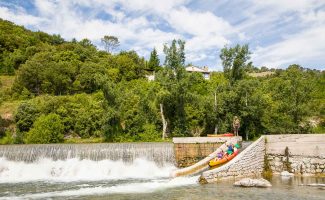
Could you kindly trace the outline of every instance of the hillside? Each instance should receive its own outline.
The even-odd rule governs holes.
[[[0,21],[0,143],[46,143],[69,142],[101,142],[161,141],[176,136],[197,136],[209,134],[218,131],[219,133],[233,131],[232,122],[236,115],[241,119],[239,134],[247,138],[254,138],[266,133],[310,133],[323,131],[324,123],[324,72],[306,69],[298,65],[293,65],[270,76],[252,77],[244,75],[249,61],[241,60],[241,66],[233,67],[234,63],[228,63],[225,73],[212,73],[210,80],[205,80],[201,73],[186,73],[185,42],[180,40],[173,40],[170,45],[165,45],[165,62],[162,68],[155,49],[151,54],[150,60],[146,60],[134,51],[121,51],[114,54],[107,51],[100,51],[87,39],[66,41],[58,35],[50,35],[40,31],[34,32],[4,20]],[[236,58],[236,53],[249,54],[248,45],[225,48],[223,52],[230,52],[224,55]],[[148,71],[156,71],[156,80],[149,82],[145,77]],[[316,117],[319,124],[315,127],[309,120]]]

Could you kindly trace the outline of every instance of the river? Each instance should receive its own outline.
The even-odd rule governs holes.
[[[325,191],[316,187],[300,186],[312,183],[325,183],[325,178],[299,177],[284,179],[275,176],[271,181],[273,186],[269,188],[240,188],[232,186],[234,181],[202,185],[197,182],[198,176],[170,178],[170,174],[175,168],[171,144],[150,144],[92,145],[60,145],[0,146],[0,199],[108,199],[113,200],[130,199],[134,200],[153,199],[157,200],[180,199],[202,200],[207,199],[229,199],[233,200],[254,199],[293,199],[306,199],[310,200],[325,199]]]

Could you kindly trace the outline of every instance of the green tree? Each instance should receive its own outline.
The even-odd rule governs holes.
[[[153,70],[155,70],[155,72],[160,65],[160,62],[156,49],[154,48],[150,55],[149,61],[148,64],[148,69]]]
[[[173,40],[169,47],[166,43],[164,46],[164,52],[166,56],[165,61],[165,68],[161,72],[157,74],[157,81],[161,84],[165,91],[169,91],[162,93],[166,95],[161,97],[161,114],[162,118],[166,119],[168,127],[164,130],[169,130],[171,134],[170,136],[183,136],[188,134],[187,126],[186,121],[186,115],[185,106],[187,99],[188,92],[187,91],[188,85],[188,81],[186,80],[187,74],[185,70],[185,42],[181,40]],[[163,117],[162,113],[166,116]]]
[[[310,132],[309,119],[314,113],[315,115],[314,102],[312,96],[315,89],[315,85],[311,76],[307,73],[298,65],[290,65],[287,70],[283,72],[277,77],[270,79],[267,84],[267,88],[272,98],[270,104],[269,110],[263,118],[263,125],[272,133],[306,133]]]
[[[60,118],[57,114],[51,114],[47,115],[43,115],[38,118],[35,122],[32,129],[27,133],[26,138],[26,143],[46,144],[47,143],[56,143],[63,142],[64,136],[64,126]]]
[[[222,61],[222,64],[224,69],[224,73],[226,78],[229,79],[231,85],[232,85],[238,80],[242,79],[244,76],[244,71],[246,67],[247,69],[247,62],[250,58],[250,56],[249,56],[251,53],[247,44],[242,46],[241,46],[237,44],[235,47],[229,47],[225,46],[221,51],[220,57]]]
[[[25,132],[29,131],[38,115],[39,112],[35,106],[29,102],[22,102],[24,103],[20,104],[14,117],[17,129],[20,132]]]
[[[101,40],[104,45],[105,49],[108,53],[112,53],[112,51],[116,49],[120,44],[120,43],[117,37],[113,36],[105,35]]]

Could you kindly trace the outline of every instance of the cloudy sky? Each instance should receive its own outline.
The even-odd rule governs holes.
[[[113,35],[118,37],[121,43],[120,50],[134,50],[147,59],[153,47],[157,48],[161,58],[163,60],[162,46],[174,38],[186,40],[186,62],[201,66],[207,65],[210,69],[217,70],[222,69],[219,57],[220,49],[226,45],[244,44],[248,43],[252,52],[252,60],[255,66],[265,66],[279,68],[284,68],[291,64],[296,63],[306,67],[325,70],[325,0],[200,0],[68,0],[0,0],[0,18],[9,20],[33,30],[39,30],[53,34],[59,34],[67,40],[88,38],[101,49],[100,38],[106,35]]]

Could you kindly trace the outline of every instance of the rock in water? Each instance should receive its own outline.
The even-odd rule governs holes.
[[[317,187],[324,187],[325,189],[325,184],[311,183],[313,184],[309,184],[306,186]]]
[[[245,179],[241,179],[241,180],[234,183],[234,186],[249,187],[270,187],[272,186],[270,182],[262,178],[258,179],[244,178]]]
[[[289,171],[282,171],[281,174],[282,177],[292,177],[295,175],[292,173],[287,172]]]

